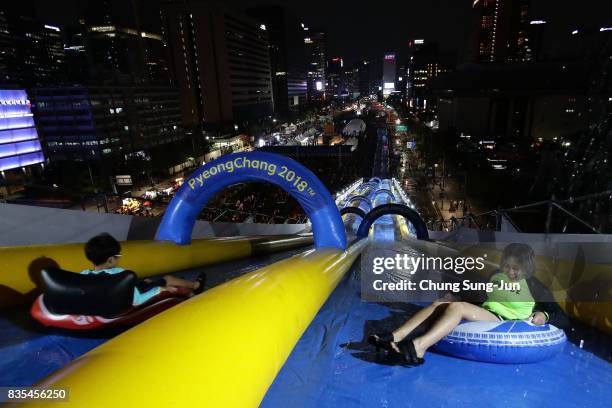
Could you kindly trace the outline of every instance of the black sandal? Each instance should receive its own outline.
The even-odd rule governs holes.
[[[199,286],[195,289],[192,290],[193,295],[195,295],[199,294],[203,292],[206,280],[205,275],[204,273],[200,273],[197,278],[196,281],[199,282]]]
[[[408,364],[412,366],[416,366],[424,364],[425,360],[421,357],[418,357],[415,349],[413,341],[410,339],[405,339],[397,343],[398,348]]]
[[[381,349],[398,353],[391,345],[394,340],[393,334],[389,332],[384,333],[376,333],[368,336],[367,342],[372,345],[376,347],[376,352],[379,352]]]

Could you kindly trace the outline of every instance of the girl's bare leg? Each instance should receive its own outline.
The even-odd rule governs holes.
[[[443,304],[449,302],[438,302],[433,303],[426,307],[420,310],[413,316],[401,326],[392,333],[393,335],[394,342],[398,342],[402,340],[409,334],[414,330],[428,318],[430,317],[437,307]]]
[[[421,336],[414,339],[413,341],[415,348],[418,357],[422,357],[429,347],[430,347],[452,331],[462,320],[479,321],[499,321],[498,317],[487,310],[475,305],[465,302],[455,302],[449,304],[444,313],[436,322],[428,332]]]

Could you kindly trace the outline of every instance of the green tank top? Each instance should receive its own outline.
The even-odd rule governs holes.
[[[482,307],[508,320],[523,320],[528,318],[532,313],[535,306],[535,302],[528,286],[527,281],[523,278],[513,283],[503,272],[498,272],[491,277],[490,281],[494,286],[493,291],[488,294],[487,300],[482,305]]]

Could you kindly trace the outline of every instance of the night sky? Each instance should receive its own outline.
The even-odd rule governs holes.
[[[472,28],[470,17],[472,0],[432,0],[374,1],[362,2],[339,0],[302,0],[284,1],[246,0],[225,0],[224,4],[239,10],[258,5],[281,4],[286,6],[308,26],[328,32],[328,56],[341,56],[349,64],[364,58],[378,61],[385,51],[397,51],[402,56],[406,51],[408,40],[414,37],[438,42],[442,50],[456,51],[459,62],[465,62],[468,57],[470,32]],[[564,41],[574,27],[591,27],[612,26],[612,0],[531,0],[531,18],[548,20],[544,48],[553,54],[562,51]],[[35,0],[39,14],[53,24],[65,25],[77,19],[79,6],[86,4],[87,0]],[[158,0],[140,0],[144,7],[155,4]]]

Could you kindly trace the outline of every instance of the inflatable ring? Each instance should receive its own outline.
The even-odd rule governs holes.
[[[552,357],[562,350],[567,339],[565,333],[560,329],[552,325],[547,324],[539,326],[526,321],[512,321],[490,322],[489,321],[463,322],[456,327],[453,331],[436,344],[435,348],[442,353],[461,358],[478,361],[505,364],[517,364],[538,362]]]
[[[44,303],[44,295],[40,295],[33,304],[30,312],[32,317],[45,327],[52,327],[71,330],[78,330],[82,331],[135,325],[180,303],[189,297],[190,290],[185,288],[177,288],[176,292],[163,291],[159,294],[153,297],[141,305],[131,307],[123,313],[115,317],[107,318],[101,316],[70,314],[58,314],[50,311]]]

